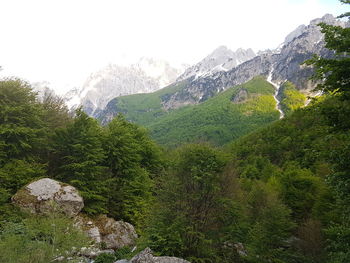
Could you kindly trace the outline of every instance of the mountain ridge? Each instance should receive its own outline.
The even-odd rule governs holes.
[[[109,101],[116,97],[125,95],[143,93],[147,93],[155,91],[173,82],[184,70],[184,65],[178,68],[171,66],[168,62],[151,58],[143,57],[135,63],[128,65],[123,65],[109,64],[104,68],[90,75],[81,88],[74,88],[67,92],[64,97],[69,108],[74,109],[81,105],[86,113],[92,116],[94,116],[106,106]]]

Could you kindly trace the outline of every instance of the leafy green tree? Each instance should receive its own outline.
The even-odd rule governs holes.
[[[43,145],[45,141],[45,133],[42,115],[43,114],[41,105],[36,101],[36,95],[32,90],[29,84],[18,79],[10,79],[6,80],[0,81],[0,147],[1,151],[0,158],[0,165],[2,165],[9,160],[18,159],[22,159],[30,161],[37,159],[36,154]]]
[[[8,79],[0,81],[0,224],[4,221],[14,216],[14,208],[9,204],[11,196],[21,187],[36,178],[44,175],[46,169],[41,155],[42,149],[46,147],[46,143],[47,136],[45,126],[43,119],[43,110],[42,106],[36,99],[36,94],[32,90],[29,84],[18,79]]]
[[[123,116],[117,115],[109,124],[105,132],[105,140],[104,147],[106,154],[106,164],[112,172],[112,180],[109,187],[108,202],[108,206],[109,214],[116,218],[123,219],[134,224],[138,227],[142,226],[146,215],[148,211],[150,202],[152,198],[153,184],[152,178],[159,176],[162,172],[162,162],[160,159],[160,150],[148,136],[147,132],[142,128],[125,120]]]
[[[47,128],[49,133],[53,131],[58,128],[63,128],[73,119],[63,99],[59,95],[55,95],[53,91],[49,89],[45,89],[45,90],[40,101],[43,109],[43,119]]]
[[[251,225],[246,238],[248,261],[251,262],[289,262],[288,260],[289,254],[287,240],[291,237],[293,228],[296,226],[291,219],[291,211],[280,201],[276,192],[266,185],[260,182],[256,182],[250,191],[248,197]]]
[[[281,189],[281,195],[284,202],[292,211],[293,218],[296,220],[301,221],[305,220],[311,216],[313,211],[313,208],[316,202],[320,197],[322,190],[324,184],[320,178],[313,175],[311,171],[307,169],[302,169],[294,163],[287,163],[285,169],[285,170],[280,179]]]
[[[148,232],[150,242],[153,249],[164,254],[179,256],[187,258],[194,262],[208,262],[215,258],[215,243],[213,236],[218,233],[218,219],[220,214],[222,191],[222,179],[221,175],[226,162],[226,157],[220,152],[205,145],[188,145],[178,149],[172,158],[174,163],[171,170],[167,176],[163,178],[162,187],[158,193],[158,198]]]
[[[335,52],[335,57],[331,59],[320,58],[316,56],[307,62],[307,64],[316,66],[316,73],[314,78],[322,81],[317,88],[327,93],[335,94],[336,96],[330,100],[331,104],[324,107],[322,112],[326,117],[336,134],[329,135],[330,139],[340,144],[332,147],[329,153],[329,158],[333,165],[333,171],[328,177],[328,182],[335,192],[337,197],[337,202],[342,212],[341,221],[329,227],[326,231],[328,238],[328,242],[329,262],[343,263],[350,261],[349,247],[350,241],[350,219],[349,221],[350,212],[349,208],[350,202],[349,180],[350,168],[348,160],[349,154],[349,134],[350,122],[348,117],[350,112],[349,100],[350,96],[350,59],[349,55],[350,49],[350,27],[343,28],[339,26],[328,25],[324,23],[320,23],[322,31],[325,35],[326,47]],[[350,11],[340,16],[343,17],[350,17]],[[350,4],[350,0],[340,0],[345,4]],[[339,103],[333,103],[339,101]]]
[[[52,139],[52,143],[51,147],[52,155],[50,162],[50,172],[53,177],[70,184],[78,188],[84,200],[85,204],[84,211],[90,214],[106,213],[107,197],[107,186],[109,182],[110,174],[107,167],[103,165],[105,159],[105,155],[103,147],[103,132],[97,121],[87,116],[81,109],[77,109],[75,119],[65,128],[58,129]]]
[[[350,95],[350,59],[349,55],[350,49],[350,28],[338,26],[329,25],[325,23],[319,23],[320,27],[322,28],[321,32],[325,34],[326,47],[331,50],[335,51],[335,57],[331,59],[328,59],[317,56],[305,62],[309,65],[314,65],[316,69],[316,74],[314,75],[314,79],[323,80],[316,88],[327,93],[343,93],[348,99]],[[350,0],[339,0],[345,4],[350,4]],[[340,17],[350,17],[350,13],[348,12]]]

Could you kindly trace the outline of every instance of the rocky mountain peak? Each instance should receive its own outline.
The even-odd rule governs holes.
[[[202,60],[196,64],[186,70],[177,80],[180,81],[192,77],[196,78],[204,76],[208,76],[221,71],[227,71],[250,59],[256,55],[252,49],[247,49],[247,50],[240,48],[235,51],[231,50],[225,46],[220,46]]]
[[[324,22],[322,23],[333,24],[336,20],[336,18],[331,14],[325,14],[323,17],[314,19],[310,21],[310,25],[319,25],[317,24]]]
[[[136,63],[129,65],[123,65],[109,64],[104,68],[90,75],[82,86],[81,88],[75,88],[66,93],[65,100],[69,108],[73,109],[81,105],[82,105],[86,113],[93,116],[105,107],[110,100],[116,97],[133,94],[153,92],[173,82],[186,69],[182,66],[178,67],[171,66],[167,61],[143,57]]]
[[[307,27],[307,26],[303,24],[299,26],[285,37],[284,44],[286,44],[290,42],[297,37],[298,37],[304,32]]]

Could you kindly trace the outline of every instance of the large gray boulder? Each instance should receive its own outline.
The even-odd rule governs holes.
[[[84,206],[83,199],[79,194],[77,189],[72,186],[65,184],[49,178],[44,178],[33,182],[20,189],[12,198],[12,202],[21,208],[28,211],[32,213],[41,214],[50,213],[55,211],[63,213],[70,217],[74,217],[81,211]]]
[[[135,246],[137,237],[138,237],[134,228],[133,225],[123,221],[117,221],[112,218],[110,218],[105,215],[101,215],[94,218],[90,218],[85,215],[80,215],[76,217],[76,224],[86,232],[88,236],[92,239],[97,243],[104,243],[105,247],[109,249],[118,249],[127,246],[131,247]]]
[[[149,248],[147,248],[132,258],[129,263],[190,263],[190,262],[180,258],[163,256],[164,257],[154,257],[151,249]]]

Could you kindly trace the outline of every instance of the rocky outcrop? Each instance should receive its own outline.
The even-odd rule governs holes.
[[[180,81],[188,78],[193,77],[197,78],[202,76],[211,75],[214,73],[222,71],[228,71],[242,63],[251,59],[256,56],[256,55],[252,49],[247,49],[247,50],[240,48],[235,51],[235,52],[229,49],[225,46],[221,46],[216,49],[210,54],[202,60],[196,64],[188,68],[176,81]]]
[[[167,257],[165,256],[161,257],[157,257],[153,256],[153,253],[151,249],[149,248],[147,248],[135,256],[129,261],[124,261],[126,260],[121,261],[117,261],[117,263],[190,263],[190,262],[180,258],[172,257]]]
[[[50,213],[54,211],[61,212],[65,214],[70,217],[74,217],[81,211],[84,206],[83,200],[75,187],[59,182],[49,178],[43,178],[29,184],[18,191],[12,198],[12,202],[21,208],[30,212],[40,214]]]
[[[136,231],[132,225],[126,222],[122,221],[117,221],[112,218],[109,218],[105,215],[101,215],[97,217],[92,219],[84,215],[79,215],[76,219],[76,225],[82,228],[88,235],[92,239],[97,243],[103,243],[106,248],[111,249],[118,249],[127,246],[131,247],[135,245],[137,237]]]
[[[237,94],[235,94],[231,100],[232,102],[236,104],[245,102],[248,98],[248,91],[246,89],[242,88],[238,90]]]
[[[123,221],[117,221],[104,215],[100,215],[92,219],[80,212],[84,206],[83,199],[79,194],[76,188],[49,178],[44,178],[33,182],[20,189],[12,198],[12,202],[20,208],[35,214],[45,214],[55,212],[62,212],[69,217],[74,217],[75,225],[85,231],[89,237],[97,243],[103,243],[107,249],[118,249],[127,246],[134,246],[137,238],[136,231],[132,225]]]

